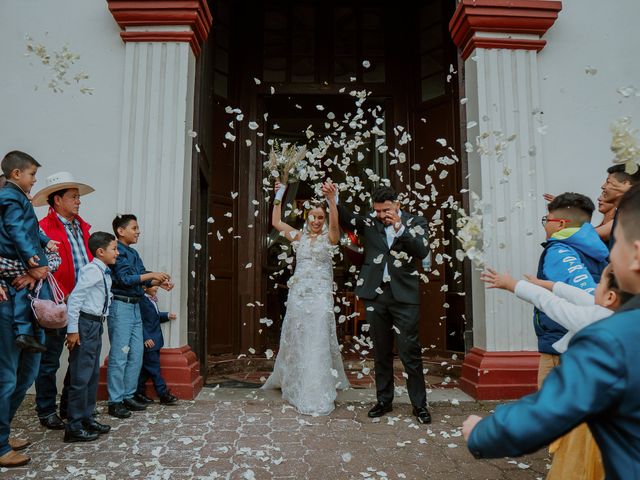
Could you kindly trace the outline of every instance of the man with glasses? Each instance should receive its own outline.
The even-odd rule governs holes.
[[[595,206],[588,197],[575,193],[563,193],[552,200],[548,205],[548,214],[541,218],[546,235],[546,242],[542,244],[544,249],[539,260],[537,275],[539,279],[561,282],[580,288],[590,293],[594,291],[602,271],[607,264],[608,248],[602,241],[590,222]],[[534,327],[538,340],[538,350],[541,354],[538,375],[538,385],[541,386],[544,379],[551,369],[559,364],[560,354],[554,349],[553,344],[567,333],[566,329],[552,320],[542,310],[534,309]]]

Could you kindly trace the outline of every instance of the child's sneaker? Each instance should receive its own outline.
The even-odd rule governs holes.
[[[136,393],[133,398],[139,403],[141,403],[147,405],[154,403],[154,401],[150,398],[145,395],[140,393]]]
[[[167,405],[172,405],[177,403],[178,399],[178,398],[173,395],[168,391],[167,393],[161,396],[159,400],[160,404]]]

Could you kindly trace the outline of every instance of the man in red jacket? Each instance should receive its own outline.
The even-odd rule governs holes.
[[[54,276],[66,298],[74,288],[79,270],[93,259],[88,247],[90,225],[79,216],[80,196],[95,191],[92,187],[75,181],[69,172],[60,172],[47,177],[45,187],[32,198],[33,207],[49,205],[49,212],[40,222],[40,227],[50,239],[59,242],[59,252],[62,262]],[[57,414],[56,401],[57,394],[56,375],[60,365],[60,358],[64,345],[66,328],[53,330],[47,329],[45,341],[46,351],[42,355],[38,376],[35,383],[36,391],[36,410],[41,424],[49,429],[60,430],[65,428],[63,420],[67,415],[67,405],[69,378],[68,370],[65,376],[60,405],[60,415]]]

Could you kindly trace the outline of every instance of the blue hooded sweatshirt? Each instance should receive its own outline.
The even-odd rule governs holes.
[[[579,228],[567,228],[555,233],[547,242],[543,244],[544,250],[539,260],[537,276],[541,279],[565,283],[582,289],[593,294],[602,272],[606,266],[609,250],[590,223],[585,223]],[[566,329],[551,319],[543,312],[535,308],[534,313],[534,326],[538,341],[538,352],[559,355],[552,345],[566,333]]]

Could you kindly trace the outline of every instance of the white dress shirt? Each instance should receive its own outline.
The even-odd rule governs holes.
[[[393,223],[385,227],[386,238],[389,249],[390,249],[394,242],[396,237],[401,236],[405,230],[405,226],[401,225],[400,229],[396,232]],[[384,268],[383,278],[389,279],[388,266],[388,261]],[[398,216],[402,219],[402,212],[398,209]]]
[[[567,349],[571,338],[581,329],[601,319],[611,316],[614,312],[595,303],[595,297],[582,289],[560,282],[554,282],[553,292],[527,281],[522,280],[517,282],[515,289],[516,296],[534,305],[556,322],[568,330],[566,334],[553,344],[553,348],[563,354]]]
[[[111,276],[107,272],[107,267],[99,258],[94,258],[91,262],[84,266],[80,269],[77,283],[68,299],[67,306],[68,325],[67,330],[68,333],[78,333],[78,320],[81,311],[92,315],[105,316],[108,314],[108,309],[111,302],[111,295],[110,290],[112,282]],[[105,312],[105,297],[107,300],[107,307]],[[105,292],[105,280],[107,288]]]
[[[385,230],[388,246],[390,249],[396,238],[402,236],[405,230],[404,223],[396,233],[395,229],[393,225],[386,225]],[[427,256],[422,260],[422,266],[425,271],[429,271],[431,267],[431,252],[429,252]],[[384,278],[389,278],[388,271],[388,264],[385,264],[384,274]],[[402,211],[398,209],[398,214],[401,220],[402,216]]]

